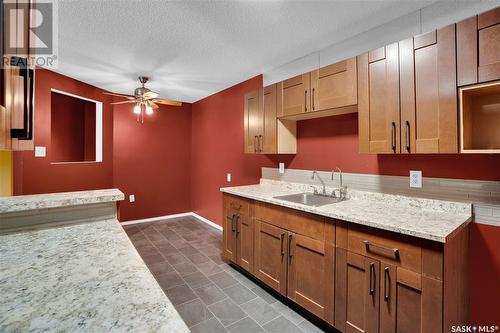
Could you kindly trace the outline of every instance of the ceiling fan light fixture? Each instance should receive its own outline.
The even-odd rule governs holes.
[[[146,105],[146,107],[145,111],[147,115],[149,115],[153,114],[153,110],[151,106],[150,105]]]
[[[133,112],[135,113],[133,114],[140,114],[141,112],[141,106],[139,102],[134,108]]]

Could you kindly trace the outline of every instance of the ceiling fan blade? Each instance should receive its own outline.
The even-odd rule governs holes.
[[[153,110],[155,110],[159,108],[159,106],[155,103],[151,101],[148,101],[148,105],[152,107]]]
[[[134,100],[129,100],[125,101],[117,102],[109,103],[113,105],[120,104],[136,103],[136,101]]]
[[[119,97],[131,99],[135,99],[135,97],[129,95],[113,93],[105,92],[103,92],[103,94]]]
[[[158,104],[168,105],[175,106],[181,106],[182,104],[182,102],[172,100],[164,99],[153,99],[152,101]]]
[[[158,93],[151,91],[149,91],[143,94],[143,98],[147,99],[151,99],[156,98],[160,95]]]

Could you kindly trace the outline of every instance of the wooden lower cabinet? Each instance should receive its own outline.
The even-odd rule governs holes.
[[[255,219],[255,276],[267,285],[281,294],[286,295],[287,279],[287,251],[288,241],[287,232],[288,231]]]
[[[289,232],[288,235],[288,280],[287,297],[312,313],[328,322],[333,323],[333,288],[334,246],[324,241],[314,239],[301,235]]]
[[[449,332],[452,325],[468,325],[468,283],[467,279],[468,255],[468,226],[451,236],[444,244],[336,220],[330,220],[281,207],[225,195],[224,202],[224,212],[223,251],[224,257],[251,273],[260,281],[342,332],[349,333],[402,333]]]
[[[253,219],[250,207],[248,202],[231,196],[224,196],[223,249],[223,256],[225,259],[235,263],[252,274],[254,267],[254,230]]]

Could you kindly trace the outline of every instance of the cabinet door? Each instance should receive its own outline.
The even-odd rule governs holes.
[[[455,40],[455,25],[451,25],[438,30],[414,37],[415,105],[415,153],[458,153],[457,102]],[[401,94],[405,95],[410,92],[401,90]],[[407,119],[402,119],[402,125],[405,126]]]
[[[255,219],[255,276],[270,287],[286,296],[287,261],[287,247],[288,241],[287,232],[283,229],[279,228]]]
[[[332,286],[334,282],[332,268],[334,264],[333,245],[329,244],[327,245],[324,240],[318,240],[297,234],[292,233],[288,233],[288,280],[287,297],[317,316],[331,323],[333,322],[333,305],[334,295],[325,291],[330,289],[326,286]]]
[[[310,108],[310,74],[306,73],[284,81],[281,84],[282,93],[280,95],[282,96],[281,107],[279,111],[279,116],[295,115],[311,111]]]
[[[264,93],[263,100],[264,98],[263,109],[264,107],[263,116],[263,131],[260,143],[261,145],[261,152],[268,154],[276,153],[277,147],[277,87],[275,83],[274,85],[268,86],[264,88]]]
[[[236,215],[236,249],[237,247],[236,256],[236,263],[241,267],[247,271],[253,274],[254,262],[254,233],[253,222],[251,218],[237,214]]]
[[[388,333],[395,332],[423,333],[426,332],[442,332],[442,282],[402,268],[382,262],[381,264],[380,293],[380,332]]]
[[[457,63],[458,85],[460,86],[496,80],[500,79],[500,41],[497,39],[500,34],[500,7],[457,23]]]
[[[237,251],[236,244],[236,214],[232,213],[229,209],[224,209],[225,217],[224,215],[223,236],[223,257],[228,260],[235,263],[237,262],[236,251]]]
[[[363,332],[369,333],[378,332],[379,322],[379,262],[375,260],[353,253],[347,251],[346,274],[346,333]]]
[[[262,92],[262,90],[258,90],[246,94],[244,97],[244,116],[245,146],[245,153],[258,153],[261,149],[259,141],[261,139],[258,135],[262,135],[263,121]]]
[[[356,58],[351,58],[319,69],[315,71],[311,72],[311,111],[318,111],[347,106],[357,104],[357,81]]]
[[[357,57],[358,69],[358,112],[360,152],[383,153],[398,153],[400,150],[400,124],[398,50],[398,44],[396,43],[378,49]]]

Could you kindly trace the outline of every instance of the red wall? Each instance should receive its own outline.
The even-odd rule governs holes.
[[[14,193],[18,195],[97,189],[113,187],[112,179],[113,121],[113,114],[111,105],[112,99],[106,95],[102,94],[103,90],[62,75],[43,69],[37,68],[35,84],[35,108],[34,141],[36,146],[46,146],[47,157],[43,158],[34,158],[34,151],[14,152]],[[87,162],[64,164],[52,164],[53,158],[53,152],[51,140],[51,88],[74,94],[80,96],[103,102],[103,163]]]
[[[191,105],[184,103],[182,107],[172,107],[162,106],[150,116],[146,116],[143,124],[136,121],[136,116],[132,111],[133,106],[127,105],[118,105],[114,106],[113,171],[113,185],[126,194],[126,200],[120,203],[120,221],[139,219],[187,212],[191,211],[190,202],[191,124]],[[135,194],[135,202],[131,204],[128,200],[128,194]]]
[[[220,187],[257,183],[260,178],[261,166],[274,166],[267,157],[262,155],[249,155],[243,154],[244,147],[243,118],[243,95],[262,86],[262,76],[257,76],[206,98],[193,104],[192,109],[192,144],[191,183],[191,207],[194,212],[220,225],[222,218],[222,196],[219,190]],[[232,173],[232,180],[230,184],[226,182],[226,173]]]

